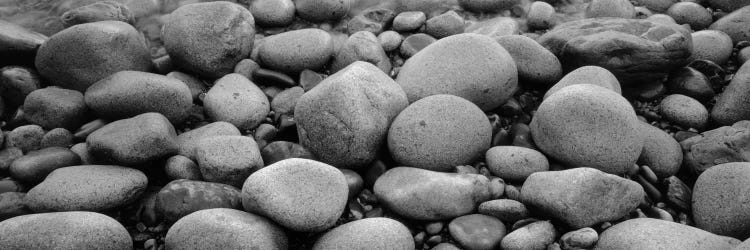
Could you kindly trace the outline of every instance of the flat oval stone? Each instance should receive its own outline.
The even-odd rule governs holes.
[[[503,237],[501,244],[502,249],[512,250],[519,249],[543,249],[548,245],[555,242],[557,235],[557,231],[554,226],[550,221],[537,221],[514,230]]]
[[[385,142],[389,126],[397,115],[408,106],[406,95],[399,85],[374,65],[364,62],[355,62],[349,66],[325,79],[314,88],[303,95],[298,101],[294,112],[300,144],[309,150],[323,162],[342,168],[361,169],[374,160],[378,150]]]
[[[509,17],[499,16],[497,17],[473,23],[464,29],[466,33],[473,33],[485,35],[489,36],[494,39],[504,36],[520,34],[520,27],[519,23],[514,19]]]
[[[85,92],[86,105],[100,117],[108,119],[122,119],[149,112],[155,112],[163,114],[171,123],[178,124],[187,118],[192,107],[192,97],[189,87],[179,80],[166,76],[144,72],[130,71],[120,71],[93,84]]]
[[[148,71],[152,66],[149,50],[137,30],[132,26],[126,23],[117,21],[103,21],[76,25],[55,34],[40,47],[35,60],[36,68],[42,76],[50,80],[54,85],[83,92],[90,86],[99,80],[117,72],[125,70]]]
[[[366,218],[341,225],[325,233],[317,240],[312,248],[314,250],[337,249],[369,249],[373,248],[378,249],[408,250],[415,249],[414,241],[408,228],[400,222],[389,218]]]
[[[332,72],[337,72],[357,61],[361,61],[368,62],[375,65],[386,74],[389,74],[391,70],[391,63],[390,59],[386,54],[378,39],[372,32],[366,31],[360,31],[351,35],[343,45],[343,46],[335,55],[332,60],[330,68]]]
[[[741,41],[750,41],[750,30],[747,29],[748,24],[750,24],[750,6],[746,6],[736,10],[714,22],[710,25],[708,29],[713,30],[718,30],[723,32],[730,36],[735,44]]]
[[[641,131],[644,135],[644,147],[638,160],[639,164],[648,166],[659,178],[665,178],[676,174],[679,170],[683,161],[683,153],[679,143],[671,136],[662,130],[647,123],[641,123]]]
[[[598,250],[611,249],[644,249],[657,248],[680,249],[732,249],[741,242],[739,240],[728,237],[719,236],[694,227],[658,219],[646,218],[637,218],[624,221],[606,229],[600,236],[598,241],[594,249]]]
[[[531,214],[524,204],[518,201],[509,199],[498,199],[494,200],[486,201],[480,204],[478,208],[478,213],[486,215],[492,216],[499,219],[504,222],[510,223],[514,223],[517,221],[528,218]]]
[[[280,161],[259,170],[246,179],[242,189],[242,203],[245,211],[262,215],[274,221],[287,228],[301,232],[320,232],[333,227],[343,212],[346,205],[348,194],[348,186],[343,173],[334,167],[321,162],[304,159],[295,158]],[[298,204],[305,204],[303,207]]]
[[[232,73],[237,62],[249,56],[252,50],[255,36],[255,21],[249,10],[237,4],[223,1],[199,3],[185,5],[173,11],[162,28],[162,39],[166,50],[175,65],[186,70],[205,77],[216,78]]]
[[[723,125],[730,125],[738,121],[750,119],[750,112],[746,108],[746,99],[750,97],[750,70],[750,63],[745,62],[738,70],[723,92],[718,97],[715,104],[710,113],[711,119],[718,124]]]
[[[248,8],[250,11],[256,22],[260,26],[286,26],[290,24],[294,21],[295,13],[295,6],[292,0],[254,0],[249,3]]]
[[[300,29],[286,32],[264,38],[262,43],[258,49],[259,63],[268,68],[288,73],[295,75],[305,69],[309,69],[315,71],[320,70],[327,63],[334,53],[333,38],[329,33],[319,29]]]
[[[424,32],[434,37],[439,39],[453,35],[463,33],[464,29],[465,20],[459,15],[454,11],[451,10],[446,12],[428,19],[425,23],[425,27]]]
[[[439,94],[450,94],[464,98],[474,103],[483,110],[491,110],[506,102],[517,89],[518,79],[518,71],[516,65],[511,56],[505,49],[492,39],[478,34],[460,34],[439,40],[429,45],[407,60],[401,69],[396,80],[406,93],[410,103],[429,96]]]
[[[32,151],[25,155],[13,161],[10,166],[9,171],[10,175],[16,180],[31,184],[36,184],[43,181],[48,174],[57,169],[70,166],[77,165],[81,163],[79,156],[67,148],[59,147],[51,147],[35,151]]]
[[[452,237],[462,246],[467,249],[496,249],[500,244],[501,239],[505,238],[506,230],[504,223],[503,222],[494,217],[480,214],[473,214],[469,215],[465,215],[454,219],[448,224],[448,229]]]
[[[176,133],[174,128],[167,118],[158,113],[146,113],[132,117],[112,122],[100,128],[89,135],[86,139],[89,151],[94,157],[101,161],[127,165],[135,165],[145,163],[177,152],[177,147],[175,139]]]
[[[214,208],[195,212],[184,217],[171,226],[165,237],[166,248],[173,249],[287,249],[289,244],[287,237],[283,229],[275,223],[263,217],[235,209],[219,208]]]
[[[338,19],[346,15],[349,11],[351,7],[351,0],[299,0],[295,1],[296,13],[297,15],[306,20],[313,22],[319,22]]]
[[[578,248],[589,249],[593,247],[597,242],[599,240],[597,231],[591,228],[587,227],[572,231],[566,233],[561,236],[560,241],[563,249],[573,249]]]
[[[216,136],[237,136],[241,135],[240,131],[233,125],[227,122],[217,121],[194,129],[181,134],[176,137],[176,142],[179,154],[195,160],[195,148],[199,146],[199,141],[205,138]]]
[[[693,189],[692,204],[692,214],[697,227],[716,234],[732,237],[739,239],[747,239],[750,235],[750,229],[748,229],[750,222],[750,205],[743,201],[750,199],[746,191],[746,187],[750,184],[750,163],[744,162],[734,162],[716,165],[699,175],[697,180]]]
[[[715,62],[717,64],[722,65],[727,62],[732,54],[733,45],[732,38],[724,32],[717,30],[701,30],[691,34],[693,42],[693,53],[691,58],[695,60],[707,60]]]
[[[257,85],[241,75],[234,73],[221,77],[207,93],[203,101],[206,114],[215,121],[225,121],[230,123],[240,129],[243,130],[256,128],[265,118],[270,110],[270,102],[263,92]]]
[[[543,86],[549,86],[557,82],[563,77],[562,67],[557,57],[548,50],[532,39],[522,35],[509,35],[496,38],[495,40],[507,50],[514,60],[517,66],[519,80],[522,82],[540,84]]]
[[[497,146],[491,148],[486,152],[485,157],[488,168],[493,175],[497,176],[507,181],[522,182],[531,174],[535,172],[549,171],[549,163],[547,159],[543,154],[536,150],[523,147],[513,146]]]
[[[621,86],[615,75],[606,69],[598,66],[583,66],[572,71],[567,74],[549,89],[544,95],[543,99],[547,99],[552,94],[565,87],[576,84],[591,84],[603,87],[611,90],[619,94],[622,94]]]
[[[683,95],[677,94],[673,94],[666,97],[660,102],[659,107],[661,115],[667,120],[681,126],[688,128],[703,129],[708,123],[709,117],[709,113],[705,106],[693,98]]]
[[[409,167],[397,167],[387,171],[377,179],[374,185],[374,193],[378,198],[379,202],[395,213],[410,219],[423,220],[440,220],[449,219],[468,214],[475,210],[477,205],[492,198],[492,194],[490,189],[491,183],[485,176],[474,174],[467,174],[445,173]]]
[[[43,181],[28,192],[26,198],[26,205],[35,212],[58,211],[105,211],[126,205],[136,200],[145,189],[148,183],[146,175],[140,171],[135,169],[117,166],[103,165],[81,165],[61,168],[54,170]]]
[[[204,180],[212,182],[227,184],[239,188],[252,173],[264,166],[257,143],[252,138],[244,136],[214,136],[199,141],[195,151],[195,157]]]
[[[194,212],[206,209],[219,208],[242,209],[240,190],[229,185],[218,183],[199,181],[181,179],[172,181],[162,188],[156,195],[155,207],[156,211],[169,221],[176,221],[185,216]]]
[[[23,106],[24,118],[30,122],[41,126],[47,129],[61,128],[76,129],[80,126],[85,119],[88,111],[83,95],[77,91],[59,88],[49,87],[48,88],[40,89],[31,92],[26,98]]]
[[[411,31],[419,29],[426,21],[426,16],[424,12],[418,11],[405,11],[397,14],[394,18],[391,28],[395,31]]]
[[[690,26],[692,30],[701,30],[707,28],[713,21],[712,13],[710,12],[704,7],[697,3],[693,2],[679,2],[672,5],[666,12],[666,14],[674,18],[674,19],[677,24],[686,24]]]
[[[126,228],[113,218],[100,213],[79,211],[67,212],[45,213],[19,216],[0,222],[0,248],[7,249],[97,249],[127,250],[133,248],[133,242]]]

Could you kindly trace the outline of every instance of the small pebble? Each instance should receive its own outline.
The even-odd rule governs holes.
[[[511,250],[520,249],[542,249],[554,242],[557,236],[557,231],[554,226],[550,221],[537,221],[512,231],[503,237],[501,244],[502,249]]]
[[[731,37],[722,31],[716,30],[701,30],[691,34],[693,41],[693,50],[692,59],[697,60],[708,60],[720,65],[724,65],[728,60],[732,54],[733,43]],[[744,61],[739,62],[744,64]]]
[[[671,16],[675,20],[677,24],[689,24],[693,30],[702,30],[706,28],[713,23],[713,18],[710,12],[704,7],[699,4],[692,2],[679,2],[670,6],[666,13],[667,15]]]
[[[566,250],[579,249],[587,249],[591,248],[595,245],[598,240],[598,233],[593,228],[587,227],[572,231],[568,232],[562,235],[560,239],[562,249]]]
[[[426,33],[438,39],[452,35],[458,34],[464,32],[464,19],[460,16],[454,11],[449,11],[438,16],[433,17],[427,20],[425,24],[425,33]]]
[[[681,126],[688,128],[702,129],[707,125],[709,117],[709,113],[705,106],[693,98],[683,95],[677,94],[673,94],[664,98],[659,105],[661,115],[667,120]]]
[[[400,48],[400,52],[403,57],[407,58],[411,57],[429,45],[437,41],[438,40],[429,35],[422,33],[416,33],[406,37],[401,44]]]
[[[479,205],[478,209],[478,213],[492,216],[497,218],[506,223],[514,223],[517,221],[528,218],[530,214],[525,205],[519,201],[508,199],[500,199],[483,202]]]
[[[167,176],[171,180],[181,179],[196,180],[203,180],[200,170],[197,164],[189,158],[185,156],[180,155],[176,155],[167,159],[164,168]]]
[[[459,217],[454,219],[449,223],[448,228],[451,236],[462,246],[467,249],[494,249],[498,247],[501,241],[506,234],[506,230],[505,225],[501,221],[494,217],[478,214],[472,214]]]
[[[399,48],[404,38],[398,32],[392,31],[386,31],[378,35],[378,40],[384,51],[389,52],[393,51]]]
[[[430,235],[434,235],[439,234],[442,230],[444,226],[444,223],[439,221],[435,222],[433,222],[426,225],[425,227],[425,231]]]
[[[395,31],[412,31],[420,28],[424,24],[426,20],[426,16],[424,12],[418,11],[407,11],[399,13],[393,20],[392,29]]]

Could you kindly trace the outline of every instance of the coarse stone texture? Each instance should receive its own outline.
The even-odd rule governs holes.
[[[44,213],[19,216],[0,222],[0,248],[5,249],[101,249],[124,250],[134,249],[132,240],[126,228],[114,219],[103,214],[92,212],[75,211],[69,212]]]
[[[691,250],[710,249],[732,249],[741,242],[739,240],[728,237],[719,236],[694,227],[664,220],[648,218],[636,218],[619,223],[607,229],[600,235],[599,240],[594,248],[596,250],[645,249],[687,249]]]

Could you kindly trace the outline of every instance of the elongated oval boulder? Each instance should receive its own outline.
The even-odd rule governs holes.
[[[750,105],[750,63],[747,62],[742,65],[734,76],[729,84],[726,88],[720,95],[710,113],[712,120],[721,125],[730,125],[742,120],[746,120],[750,119],[750,112],[747,108],[747,105]]]
[[[492,199],[493,194],[490,181],[483,175],[467,174],[445,173],[409,167],[398,167],[389,170],[377,179],[374,186],[374,192],[380,202],[389,209],[400,215],[410,219],[421,220],[445,220],[468,214],[474,211],[479,203]]]
[[[696,223],[697,227],[716,234],[728,236],[743,240],[747,239],[750,235],[750,205],[746,201],[750,199],[747,189],[750,185],[750,163],[746,162],[734,162],[717,165],[703,172],[698,178],[693,189],[692,204],[693,217]]]
[[[590,167],[614,174],[623,174],[636,162],[643,148],[644,140],[640,131],[640,124],[632,107],[626,99],[617,93],[599,86],[587,84],[576,84],[557,91],[542,102],[532,120],[530,124],[532,138],[538,147],[546,154],[572,167]]]
[[[433,95],[414,102],[398,115],[392,123],[388,133],[388,149],[395,160],[402,165],[438,171],[449,171],[459,165],[471,164],[482,156],[489,148],[491,143],[492,131],[489,121],[482,111],[474,104],[462,98],[451,95]]]
[[[177,9],[170,14],[162,29],[162,38],[165,48],[174,64],[179,67],[206,77],[217,78],[232,72],[236,63],[249,56],[252,50],[255,36],[255,21],[249,10],[237,4],[223,1],[188,4]]]
[[[144,72],[130,71],[120,71],[97,82],[87,89],[84,96],[86,105],[100,117],[110,119],[121,119],[149,112],[155,112],[163,114],[171,122],[177,124],[181,122],[187,117],[192,106],[192,97],[189,87],[179,80],[161,75]]]
[[[687,249],[691,250],[708,249],[732,249],[741,242],[739,240],[721,236],[690,226],[664,220],[648,218],[637,218],[624,221],[606,229],[600,236],[598,241],[594,249],[599,250],[624,249]]]
[[[312,249],[315,250],[338,249],[382,249],[405,250],[415,249],[414,240],[408,228],[398,221],[388,218],[367,218],[360,220],[350,222],[337,227],[326,233],[317,240]]]
[[[267,249],[271,250],[288,248],[288,240],[284,230],[275,223],[263,217],[235,209],[219,208],[197,211],[182,218],[169,228],[165,240],[166,248],[171,249]]]
[[[59,168],[77,165],[81,163],[80,157],[72,151],[66,148],[60,147],[50,147],[35,151],[32,151],[25,155],[13,161],[10,165],[9,170],[10,176],[16,180],[31,184],[36,184],[44,180],[47,175],[53,171]]]
[[[410,103],[431,95],[442,94],[450,94],[464,98],[474,103],[485,111],[494,109],[507,101],[518,88],[518,72],[516,65],[508,51],[492,39],[483,35],[466,33],[443,38],[429,45],[410,58],[405,62],[395,81],[405,90]]]
[[[548,50],[532,39],[522,35],[508,35],[495,38],[495,40],[509,52],[517,66],[519,81],[537,84],[544,86],[549,86],[555,83],[562,78],[563,74],[561,65],[557,57]]]
[[[103,21],[76,25],[54,35],[39,48],[35,61],[36,68],[42,76],[55,85],[84,92],[88,87],[99,80],[117,72],[125,70],[148,71],[152,64],[149,51],[142,37],[134,27],[126,23],[117,21]]]
[[[148,182],[146,175],[135,169],[118,166],[100,165],[83,165],[60,168],[54,171],[42,182],[27,192],[26,203],[29,208],[37,212],[54,211],[104,211],[128,204],[136,200],[145,189]]]
[[[296,74],[305,69],[316,71],[321,69],[329,60],[333,56],[334,50],[334,46],[333,39],[328,32],[318,29],[301,29],[286,32],[264,38],[263,42],[258,49],[258,54],[260,63],[268,68],[288,73]]]
[[[333,227],[343,212],[348,198],[348,186],[344,174],[334,167],[318,161],[296,158],[292,158],[275,163],[259,170],[249,176],[242,187],[242,203],[245,211],[262,215],[274,221],[287,228],[301,232],[320,232]]]
[[[617,76],[621,84],[636,86],[644,82],[649,82],[662,79],[672,69],[685,65],[692,52],[692,37],[687,30],[676,24],[656,22],[650,20],[640,19],[608,18],[591,18],[562,23],[538,39],[539,43],[546,47],[556,55],[567,70],[587,65],[594,65],[603,67],[611,71]]]
[[[348,168],[360,168],[369,164],[375,157],[377,152],[385,142],[389,127],[394,118],[408,105],[406,95],[399,85],[374,65],[364,62],[358,61],[325,79],[314,88],[303,95],[297,102],[295,110],[295,118],[301,145],[308,149],[322,161],[337,167]]]
[[[225,121],[230,123],[242,130],[255,128],[262,122],[270,111],[270,102],[266,96],[259,87],[245,77],[239,74],[233,73],[225,76],[216,81],[215,85],[207,92],[203,101],[205,110],[209,117],[216,121]]]
[[[644,197],[644,190],[638,183],[615,175],[605,173],[599,170],[590,168],[575,168],[568,170],[532,173],[525,181],[521,189],[521,199],[524,204],[534,207],[551,216],[564,222],[575,229],[592,226],[598,223],[619,219],[635,209]]]
[[[144,163],[170,155],[177,152],[177,148],[175,140],[176,134],[175,130],[171,123],[162,115],[158,113],[145,113],[131,118],[115,121],[103,126],[89,135],[86,139],[89,152],[97,159],[104,162],[126,165],[135,165]]]
[[[48,130],[56,128],[65,128],[71,130],[77,129],[85,120],[89,110],[88,109],[83,94],[78,91],[52,87],[39,89],[32,92],[27,95],[24,101],[22,109],[24,118],[30,122],[39,125]]]
[[[176,138],[176,142],[179,154],[195,160],[195,149],[199,146],[199,142],[203,139],[216,136],[237,136],[241,135],[240,131],[230,123],[218,121],[220,122],[213,122],[178,135]]]
[[[124,250],[134,249],[132,240],[126,228],[114,219],[103,214],[92,212],[76,211],[72,212],[60,212],[25,215],[16,217],[0,222],[0,249],[101,249]]]
[[[206,181],[221,183],[234,186],[239,188],[252,173],[264,166],[263,160],[257,143],[252,138],[244,136],[214,136],[200,140],[195,150],[195,155],[201,174]]]
[[[157,193],[154,206],[156,211],[163,216],[163,218],[171,222],[177,221],[181,218],[194,212],[206,209],[221,208],[242,209],[241,198],[239,189],[225,184],[209,182],[180,179],[172,181],[166,185]]]

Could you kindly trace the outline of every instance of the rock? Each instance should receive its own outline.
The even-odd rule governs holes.
[[[750,235],[750,220],[749,205],[742,201],[749,199],[743,187],[750,185],[750,163],[742,162],[734,162],[716,165],[699,175],[697,180],[693,189],[692,204],[692,214],[697,227],[715,234],[733,237],[742,240],[747,239]]]
[[[10,218],[34,213],[26,206],[24,201],[26,194],[21,192],[4,192],[0,194],[0,222]]]
[[[156,211],[165,219],[171,222],[177,221],[181,218],[194,212],[207,209],[218,208],[242,209],[241,198],[241,191],[237,188],[225,184],[209,182],[186,180],[185,179],[172,181],[162,188],[156,196],[155,207]]]
[[[103,214],[92,212],[75,211],[71,212],[43,213],[19,216],[0,222],[0,248],[7,249],[93,249],[97,248],[119,250],[133,249],[133,242],[126,228],[114,219]]]
[[[110,0],[106,1],[97,2],[82,6],[65,12],[61,17],[61,21],[66,28],[77,24],[90,23],[101,21],[119,21],[128,23],[132,25],[135,23],[135,17],[128,7],[122,3]]]
[[[179,80],[161,75],[144,72],[130,71],[120,71],[93,84],[85,92],[86,105],[100,117],[108,119],[119,119],[131,117],[142,113],[153,112],[161,113],[174,124],[179,124],[187,118],[192,107],[192,99],[190,89],[184,83]]]
[[[418,11],[404,11],[395,16],[392,25],[392,29],[395,31],[411,31],[419,29],[424,24],[426,20],[426,16],[424,12]]]
[[[613,174],[623,174],[635,163],[641,153],[644,140],[640,131],[640,124],[630,103],[617,93],[596,85],[584,84],[576,84],[561,89],[544,100],[539,107],[530,124],[532,138],[535,144],[548,156],[570,166],[595,168]]]
[[[389,52],[394,51],[399,48],[404,38],[404,37],[399,34],[398,32],[392,31],[386,31],[377,36],[378,40],[378,41],[385,52]]]
[[[673,94],[664,98],[659,105],[660,113],[664,119],[683,127],[690,128],[703,129],[708,124],[709,114],[708,110],[698,101],[685,95]]]
[[[11,107],[17,107],[23,105],[28,94],[41,88],[41,78],[35,69],[19,66],[8,66],[0,68],[0,95],[7,105]],[[2,24],[2,20],[0,20],[0,24]]]
[[[14,23],[3,20],[0,20],[0,43],[0,61],[0,65],[33,65],[33,59],[36,55],[38,49],[48,38],[47,36],[27,29]]]
[[[372,32],[366,31],[360,31],[351,35],[344,44],[343,46],[333,58],[330,68],[331,72],[334,73],[339,71],[357,61],[362,61],[370,63],[376,66],[385,73],[389,74],[391,70],[391,63],[389,58],[386,54],[378,39]]]
[[[351,0],[295,0],[296,14],[300,17],[308,21],[317,23],[319,22],[336,20],[345,16],[349,11],[352,5]]]
[[[676,174],[679,170],[683,161],[683,157],[682,150],[679,143],[671,136],[662,130],[649,124],[642,122],[640,131],[644,134],[644,147],[638,160],[638,164],[647,166],[660,178],[666,178]]]
[[[394,160],[404,166],[414,167],[437,171],[451,171],[455,166],[471,164],[480,158],[490,148],[492,133],[492,129],[487,118],[476,105],[460,97],[449,95],[433,95],[416,101],[401,112],[393,121],[389,129],[387,138],[388,148]]]
[[[261,153],[263,160],[266,165],[270,165],[279,161],[292,158],[298,158],[309,159],[314,160],[314,157],[311,152],[310,152],[302,146],[296,143],[285,141],[274,141],[262,148]]]
[[[242,189],[242,203],[245,211],[262,215],[292,230],[302,232],[320,232],[333,227],[343,212],[347,201],[348,187],[343,173],[332,166],[312,160],[294,158],[280,161],[257,171],[246,180]],[[305,204],[303,207],[298,204]]]
[[[750,63],[744,63],[739,69],[727,87],[719,96],[710,114],[713,121],[721,125],[729,125],[742,120],[746,120],[750,119],[750,112],[745,108],[748,102],[746,99],[750,98],[750,87],[747,82],[750,82]]]
[[[55,34],[39,48],[35,61],[36,68],[43,77],[50,80],[54,85],[83,92],[94,83],[114,73],[125,70],[144,71],[149,71],[152,65],[149,51],[141,36],[135,28],[127,23],[116,21],[103,21],[76,25]]]
[[[597,231],[591,228],[588,227],[568,232],[562,235],[560,239],[561,244],[563,249],[590,249],[594,247],[598,240],[598,235]]]
[[[286,26],[290,24],[294,21],[295,13],[295,6],[293,0],[254,0],[249,2],[248,8],[250,11],[256,23],[260,26]]]
[[[494,18],[474,23],[465,28],[465,33],[473,33],[485,35],[492,37],[490,38],[496,39],[503,36],[519,34],[520,32],[520,28],[519,24],[515,19],[508,17],[499,16]]]
[[[520,4],[521,1],[517,0],[498,0],[500,1],[492,0],[458,0],[459,5],[465,9],[470,11],[477,12],[486,12],[493,13],[498,12],[509,9],[514,6]]]
[[[523,147],[513,146],[497,146],[491,148],[486,152],[485,157],[488,168],[492,174],[501,178],[507,181],[522,182],[531,174],[535,172],[549,171],[549,163],[546,157],[541,153],[535,150]]]
[[[13,161],[23,156],[23,151],[20,149],[16,147],[5,147],[4,149],[0,150],[0,174],[7,174],[9,170],[9,168]]]
[[[548,3],[541,1],[534,1],[530,6],[527,15],[527,25],[532,29],[542,30],[552,28],[556,24],[555,22],[554,15],[556,12],[553,6]]]
[[[392,211],[409,219],[422,220],[445,220],[468,214],[476,209],[477,204],[491,199],[498,193],[492,189],[494,184],[482,175],[468,174],[445,173],[409,167],[397,167],[387,171],[376,180],[373,190],[380,203]]]
[[[465,215],[454,219],[449,223],[448,227],[450,234],[460,245],[466,249],[479,250],[487,250],[496,249],[500,244],[501,238],[502,240],[506,233],[506,228],[502,221],[490,216],[479,214],[472,214],[470,215]]]
[[[635,17],[635,12],[633,4],[628,0],[593,0],[586,9],[585,14],[586,18],[611,17],[631,19]]]
[[[546,99],[552,94],[565,87],[576,84],[591,84],[600,86],[621,94],[622,92],[619,82],[614,74],[613,74],[608,70],[598,66],[584,66],[574,70],[567,74],[548,90],[545,94],[543,98]]]
[[[720,9],[726,12],[731,12],[739,9],[745,6],[746,6],[750,5],[750,1],[746,0],[708,0],[707,3],[710,6],[717,9]]]
[[[386,26],[392,22],[395,16],[394,10],[387,8],[374,7],[363,10],[359,14],[355,15],[347,24],[347,33],[351,35],[357,32],[364,31],[368,31],[376,35],[377,35],[384,31]]]
[[[512,250],[517,249],[543,249],[548,245],[555,242],[557,236],[557,232],[553,224],[548,221],[537,221],[512,231],[503,237],[501,244],[502,249]]]
[[[162,39],[166,50],[175,65],[187,71],[209,78],[218,78],[233,72],[235,65],[241,60],[248,57],[253,47],[255,32],[255,21],[249,10],[237,4],[222,1],[214,2],[187,4],[173,11],[162,28]]]
[[[293,115],[296,104],[299,99],[305,92],[302,87],[293,87],[284,90],[278,94],[272,99],[271,104],[271,110],[280,115],[282,114]]]
[[[62,128],[56,128],[47,132],[42,138],[40,145],[41,148],[56,147],[68,147],[72,145],[74,139],[73,135],[69,130]]]
[[[265,119],[270,110],[270,102],[261,89],[251,81],[239,74],[233,73],[225,76],[216,81],[215,85],[207,92],[204,100],[204,105],[207,115],[215,121],[227,121],[241,130],[255,129]]]
[[[197,164],[189,158],[185,156],[180,155],[176,155],[167,159],[164,167],[165,173],[170,180],[185,179],[202,181],[203,179],[199,168]]]
[[[716,129],[703,132],[698,136],[692,137],[680,142],[684,155],[684,161],[689,170],[698,175],[708,169],[716,165],[731,162],[743,162],[750,161],[750,158],[746,157],[748,151],[750,151],[750,144],[747,143],[750,136],[750,122],[745,121],[741,121],[729,126],[720,127]]]
[[[431,18],[426,21],[425,26],[425,33],[439,39],[453,35],[463,33],[464,29],[464,21],[463,17],[459,16],[456,12],[452,10],[437,16]]]
[[[117,166],[103,165],[83,165],[59,168],[53,171],[43,181],[27,192],[26,203],[28,207],[36,212],[57,211],[105,211],[126,205],[136,200],[146,188],[148,182],[145,174],[135,169]]]
[[[16,128],[6,133],[4,142],[6,148],[12,147],[16,147],[22,150],[24,153],[40,149],[41,141],[44,135],[44,131],[41,126],[35,125],[25,125]]]
[[[34,185],[43,181],[48,174],[57,169],[80,164],[80,158],[73,152],[67,148],[59,147],[53,147],[29,152],[29,153],[13,161],[9,168],[10,175],[16,180],[29,184]]]
[[[750,22],[750,7],[746,6],[734,11],[711,24],[708,29],[713,30],[718,30],[723,32],[730,36],[735,44],[741,41],[750,41],[750,30],[747,29],[748,25]]]
[[[672,5],[666,12],[666,14],[674,18],[675,22],[678,24],[687,24],[694,30],[701,30],[707,28],[713,21],[712,14],[704,7],[697,3],[693,2],[679,2]]]
[[[334,53],[333,38],[329,33],[319,29],[301,29],[286,32],[264,38],[264,42],[258,48],[260,64],[271,69],[293,74],[297,74],[306,68],[315,71],[322,69]],[[301,2],[312,2],[316,0],[307,0],[298,2],[297,8]]]
[[[177,71],[173,71],[166,74],[167,78],[168,77],[174,78],[183,82],[190,89],[191,95],[192,100],[199,100],[198,96],[206,91],[207,87],[203,81],[191,75],[181,72]]]
[[[548,50],[532,39],[522,35],[509,35],[496,38],[496,41],[508,51],[513,58],[518,70],[518,77],[521,82],[540,84],[543,86],[550,86],[554,84],[563,77],[562,68],[557,57]]]
[[[590,168],[575,168],[567,170],[535,173],[528,177],[521,189],[521,199],[524,204],[534,207],[554,218],[558,219],[575,229],[592,226],[598,223],[619,219],[635,209],[644,197],[645,193],[642,187],[636,182]]]
[[[75,129],[79,127],[85,119],[88,110],[84,101],[84,97],[80,92],[72,90],[50,87],[42,89],[39,89],[32,92],[27,95],[23,106],[23,110],[25,119],[32,123],[37,124],[47,129],[60,128]]]
[[[732,238],[719,236],[694,227],[658,219],[646,218],[637,218],[624,221],[606,229],[600,236],[598,241],[594,249],[598,250],[609,249],[656,249],[660,248],[677,249],[733,249],[740,241]]]
[[[644,6],[650,10],[660,13],[666,12],[667,9],[672,5],[677,2],[679,2],[679,0],[636,0],[635,2],[639,4]]]
[[[165,240],[166,248],[175,249],[287,249],[289,244],[288,239],[283,229],[271,221],[260,216],[234,209],[220,208],[203,210],[187,215],[172,225],[166,235]]]
[[[370,163],[375,157],[377,152],[385,141],[389,126],[394,119],[408,104],[405,94],[397,84],[379,69],[371,64],[363,62],[355,62],[347,67],[323,80],[318,86],[304,94],[298,101],[295,110],[295,118],[301,145],[310,150],[321,161],[338,167],[360,169]]]
[[[422,33],[416,33],[418,34],[413,34],[406,37],[402,42],[400,46],[400,50],[399,51],[403,57],[408,58],[412,57],[418,52],[425,48],[429,45],[438,40],[426,34]]]
[[[636,86],[641,83],[657,81],[665,76],[667,72],[677,67],[685,65],[691,53],[692,45],[692,40],[688,31],[680,26],[673,24],[661,23],[648,20],[638,19],[608,18],[594,18],[568,22],[558,25],[554,29],[540,37],[537,41],[558,56],[566,71],[577,67],[588,65],[600,66],[609,70],[618,77],[619,82],[624,85],[632,85]]]
[[[237,136],[241,135],[240,131],[233,125],[227,122],[217,121],[180,134],[176,138],[176,142],[179,154],[195,160],[194,151],[200,145],[198,144],[202,139],[217,136]]]
[[[483,35],[473,34],[460,34],[443,39],[431,44],[407,60],[401,69],[396,79],[406,93],[411,103],[428,96],[438,94],[453,94],[473,102],[483,110],[492,110],[508,100],[516,90],[518,86],[517,68],[510,54],[496,42]]]
[[[732,40],[726,33],[718,30],[701,30],[691,34],[693,41],[693,53],[691,58],[697,60],[707,60],[715,62],[717,64],[722,65],[726,63],[732,54],[733,45]]]
[[[201,174],[206,181],[227,184],[239,188],[252,173],[264,166],[257,143],[252,138],[244,136],[216,136],[200,140],[195,150],[195,155]]]
[[[478,212],[481,214],[492,216],[499,219],[504,222],[510,223],[514,223],[517,221],[528,218],[530,214],[528,210],[524,204],[518,201],[509,199],[499,199],[495,200],[492,200],[481,203],[478,208]]]
[[[414,241],[408,228],[401,223],[395,220],[387,218],[368,218],[347,223],[337,227],[325,233],[317,240],[312,248],[313,250],[336,249],[383,249],[406,250],[415,249]]]
[[[90,134],[86,139],[88,145],[89,153],[101,161],[127,165],[136,165],[141,164],[167,156],[178,152],[175,139],[176,135],[174,127],[169,122],[166,117],[158,113],[145,113],[133,117],[112,122],[97,130]]]
[[[666,84],[671,93],[684,95],[705,103],[713,99],[715,93],[707,76],[695,69],[690,67],[683,67],[670,73],[669,78]]]

